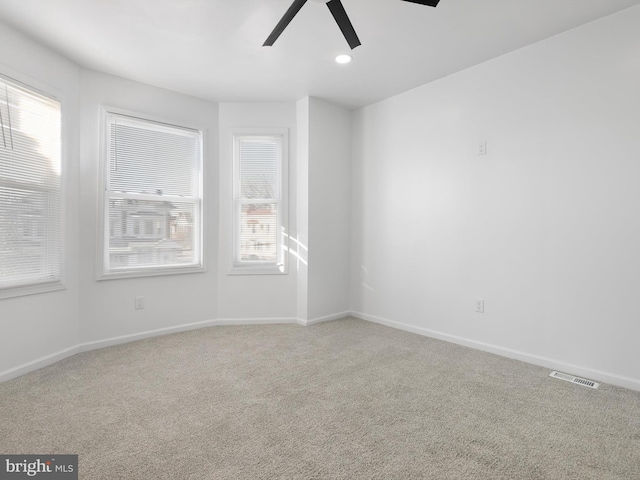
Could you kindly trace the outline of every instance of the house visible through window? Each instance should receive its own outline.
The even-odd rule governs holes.
[[[196,271],[202,268],[202,137],[199,131],[109,112],[106,116],[106,149],[105,176],[103,273],[105,277],[122,275],[129,276]]]
[[[238,133],[234,135],[234,273],[285,273],[285,260],[286,196],[285,192],[287,135],[285,130],[276,133],[262,134],[246,134]]]
[[[29,87],[0,76],[0,298],[62,288],[63,254],[62,173],[61,150],[61,105],[59,101]]]

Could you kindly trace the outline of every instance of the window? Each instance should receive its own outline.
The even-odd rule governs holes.
[[[286,198],[285,192],[287,168],[287,130],[280,130],[258,133],[237,133],[233,134],[234,148],[234,184],[233,188],[234,208],[233,222],[234,230],[233,273],[286,273],[285,257],[287,217]]]
[[[106,112],[106,125],[104,175],[104,199],[102,279],[199,271],[203,270],[202,239],[202,135],[200,131],[161,123],[114,112]]]
[[[0,298],[54,290],[64,288],[62,284],[63,260],[63,237],[61,137],[61,104],[56,99],[17,82],[0,76]]]

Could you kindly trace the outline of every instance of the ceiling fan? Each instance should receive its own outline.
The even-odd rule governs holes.
[[[353,26],[342,4],[341,0],[324,0],[352,50],[361,44]],[[291,5],[262,46],[272,46],[284,30],[308,0],[294,0]],[[436,7],[440,0],[402,0],[409,2],[416,3],[432,7]]]

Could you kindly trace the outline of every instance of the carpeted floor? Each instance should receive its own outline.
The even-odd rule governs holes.
[[[640,393],[603,384],[597,391],[550,378],[546,369],[351,318],[306,327],[287,325],[216,327],[155,338],[81,354],[0,385],[0,453],[79,454],[81,479],[439,479],[640,480]]]

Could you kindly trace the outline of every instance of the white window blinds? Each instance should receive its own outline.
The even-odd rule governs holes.
[[[61,106],[58,101],[0,76],[0,293],[19,287],[60,283],[62,275],[62,235],[61,128]]]
[[[235,231],[234,260],[235,267],[264,268],[284,271],[283,228],[284,212],[282,198],[283,194],[282,181],[283,135],[235,135],[234,140],[234,201],[235,205],[234,226]]]
[[[107,151],[105,197],[105,229],[104,274],[116,273],[157,272],[167,269],[202,268],[201,242],[202,208],[202,146],[200,131],[173,126],[113,113],[107,113]]]

